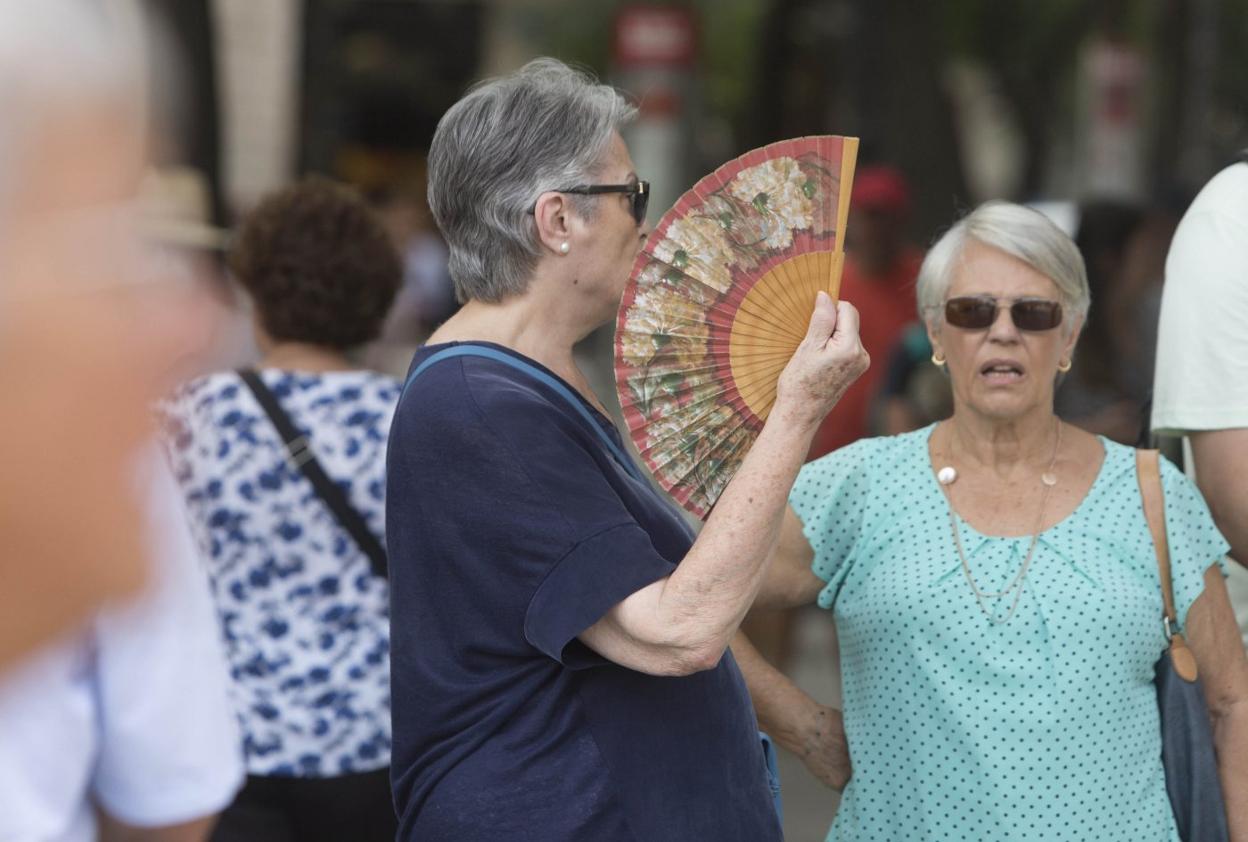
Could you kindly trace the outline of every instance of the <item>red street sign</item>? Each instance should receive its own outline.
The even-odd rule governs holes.
[[[622,70],[658,67],[687,68],[695,62],[697,44],[696,21],[691,11],[682,8],[635,4],[622,8],[616,15],[613,43],[613,57],[616,67]]]

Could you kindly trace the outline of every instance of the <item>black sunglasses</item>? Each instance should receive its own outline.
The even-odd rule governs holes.
[[[987,329],[995,322],[998,310],[1004,301],[987,295],[957,297],[945,301],[945,322],[956,327],[971,330]],[[1062,307],[1059,302],[1035,298],[1015,299],[1008,307],[1012,321],[1018,329],[1026,331],[1044,331],[1053,329],[1060,325],[1062,320]]]
[[[551,192],[582,195],[597,195],[615,193],[621,193],[629,196],[631,213],[637,225],[642,225],[645,220],[648,207],[650,192],[650,185],[648,181],[641,180],[634,183],[622,184],[594,185],[582,185],[555,190]],[[536,212],[534,207],[529,213]]]

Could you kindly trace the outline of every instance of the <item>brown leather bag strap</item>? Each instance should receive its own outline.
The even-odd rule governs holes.
[[[1196,681],[1198,674],[1198,668],[1194,655],[1187,646],[1178,626],[1173,594],[1173,586],[1164,512],[1164,493],[1160,475],[1159,450],[1136,449],[1137,478],[1139,483],[1145,516],[1151,535],[1157,559],[1163,600],[1163,620],[1169,643],[1171,661],[1177,674],[1188,682]]]
[[[1169,620],[1171,628],[1177,628],[1177,618],[1174,603],[1172,579],[1164,513],[1164,494],[1160,478],[1159,451],[1140,449],[1136,451],[1137,476],[1145,515],[1152,538],[1159,569],[1165,617]]]

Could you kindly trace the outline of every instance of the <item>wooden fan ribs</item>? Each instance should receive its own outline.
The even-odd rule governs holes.
[[[621,303],[617,329],[617,385],[632,438],[656,478],[687,509],[704,516],[738,466],[774,404],[777,379],[804,336],[817,291],[838,292],[848,200],[858,140],[825,135],[782,141],[747,153],[698,181],[659,222],[637,262]]]
[[[741,303],[732,327],[729,351],[734,382],[747,406],[761,419],[765,420],[773,402],[778,375],[766,377],[758,376],[760,372],[747,366],[746,359],[762,347],[786,351],[785,360],[792,356],[805,333],[805,325],[814,302],[814,292],[810,290],[811,280],[820,278],[826,252],[808,252],[788,259],[764,274],[750,289]],[[756,314],[768,311],[781,314],[788,327],[783,334],[766,330],[766,323]]]

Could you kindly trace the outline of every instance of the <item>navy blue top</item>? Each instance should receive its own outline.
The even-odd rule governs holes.
[[[391,565],[393,746],[392,778],[402,840],[477,842],[481,840],[680,842],[699,840],[758,842],[781,839],[749,696],[731,653],[713,669],[681,678],[652,677],[608,662],[578,641],[577,636],[628,595],[672,572],[694,539],[677,510],[613,456],[594,423],[621,447],[614,425],[578,396],[576,407],[560,394],[568,385],[532,360],[498,346],[472,343],[539,369],[535,376],[495,359],[464,355],[434,363],[411,383],[393,421],[388,459],[387,542]],[[418,351],[412,369],[433,354],[445,345]]]

